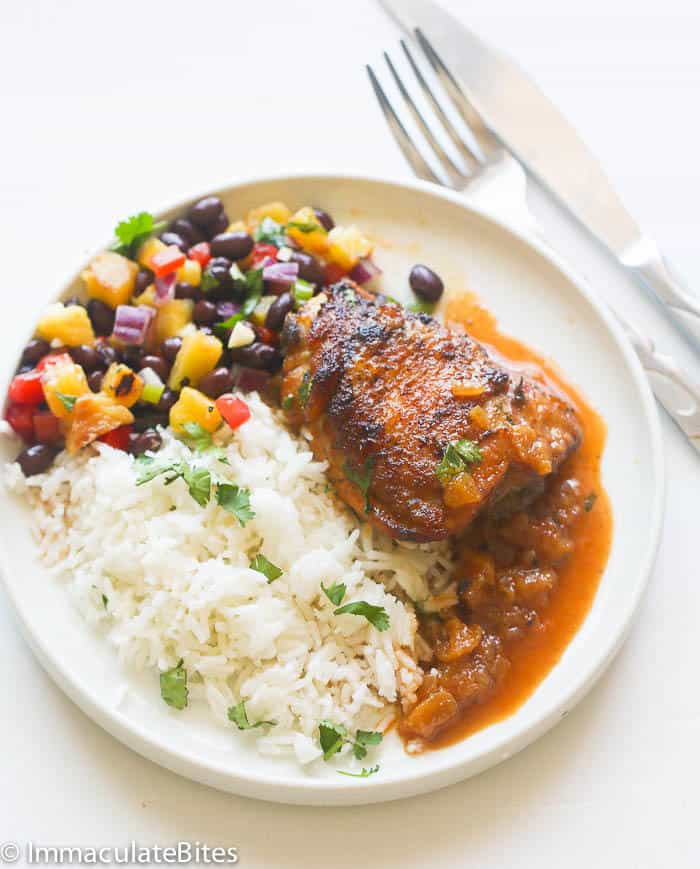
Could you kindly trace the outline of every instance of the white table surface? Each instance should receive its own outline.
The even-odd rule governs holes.
[[[700,459],[664,418],[669,504],[660,556],[638,619],[618,659],[590,695],[551,733],[510,761],[470,781],[422,798],[365,808],[320,810],[279,806],[237,798],[190,783],[141,759],[91,723],[46,677],[19,634],[5,597],[0,592],[0,658],[2,669],[0,840],[93,846],[193,841],[239,846],[240,865],[248,867],[495,867],[698,867],[700,689],[696,624],[700,608],[700,578],[696,560]],[[51,287],[110,232],[116,218],[240,176],[284,170],[349,168],[380,174],[408,174],[367,88],[363,65],[394,44],[397,32],[370,0],[301,0],[95,3],[89,0],[27,1],[3,6],[3,51],[0,57],[0,243],[1,343],[29,329],[37,311],[30,297]],[[552,0],[493,0],[479,4],[453,0],[448,6],[528,69],[585,135],[629,204],[695,288],[700,287],[698,203],[700,199],[700,8],[690,0],[592,0],[575,4]],[[548,210],[549,234],[601,291],[700,374],[700,362],[669,328],[656,308],[562,218]]]

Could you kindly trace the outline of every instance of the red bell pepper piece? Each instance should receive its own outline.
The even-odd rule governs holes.
[[[55,442],[61,438],[61,432],[59,419],[46,409],[45,411],[35,411],[33,414],[33,424],[35,440],[39,443],[46,444],[50,444]]]
[[[208,242],[201,242],[191,247],[188,251],[188,257],[193,260],[195,260],[200,263],[202,269],[205,269],[211,258],[211,250]]]
[[[216,407],[224,420],[231,429],[236,429],[250,418],[251,414],[249,407],[243,400],[231,394],[226,394],[219,397],[215,402]]]
[[[47,366],[57,364],[69,364],[73,361],[69,354],[64,351],[56,351],[48,354],[39,361],[35,367],[35,371],[42,372],[46,369]]]
[[[276,246],[272,244],[260,242],[256,242],[250,255],[251,259],[251,268],[255,268],[264,260],[269,256],[274,262],[276,259],[278,250]]]
[[[36,370],[16,375],[11,382],[8,393],[9,400],[14,403],[21,404],[35,405],[44,401],[44,395],[41,380],[41,372]]]
[[[30,405],[10,404],[6,411],[5,418],[15,432],[26,442],[31,443],[34,439],[34,428],[33,423],[34,407]]]
[[[253,327],[257,337],[262,342],[274,346],[277,344],[278,338],[277,333],[266,327],[257,325]]]
[[[110,431],[98,438],[101,441],[118,450],[127,451],[129,447],[130,437],[133,430],[133,425],[124,425]]]
[[[180,268],[186,262],[186,255],[175,245],[171,245],[151,257],[151,267],[156,277],[164,277]]]

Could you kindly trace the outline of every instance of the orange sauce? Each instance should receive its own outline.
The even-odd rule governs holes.
[[[610,503],[600,480],[600,462],[606,439],[606,424],[575,387],[568,383],[555,365],[519,341],[500,332],[495,319],[471,293],[447,300],[444,322],[464,328],[472,337],[491,348],[510,362],[536,364],[556,387],[567,395],[578,412],[583,431],[582,445],[564,465],[566,474],[579,480],[584,491],[597,493],[594,509],[583,514],[571,532],[576,547],[566,564],[558,568],[559,583],[546,609],[541,612],[543,628],[507,646],[506,653],[511,663],[509,671],[496,693],[483,704],[469,707],[462,714],[459,721],[430,743],[429,748],[442,747],[462,739],[488,725],[508,717],[527,699],[556,664],[589,612],[608,558],[612,534],[612,515]]]

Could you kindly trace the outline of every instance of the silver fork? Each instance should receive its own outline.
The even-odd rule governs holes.
[[[454,125],[404,40],[400,44],[418,86],[431,110],[434,121],[432,127],[419,108],[387,52],[383,56],[407,111],[412,118],[439,169],[437,174],[409,134],[371,66],[367,66],[368,75],[383,114],[398,145],[416,176],[424,180],[478,197],[497,210],[499,205],[529,232],[549,245],[527,203],[527,176],[522,166],[492,133],[426,37],[419,29],[414,32],[419,48],[433,70],[443,98],[447,97],[471,134],[473,141],[467,141]],[[656,397],[693,446],[700,452],[700,385],[671,357],[657,351],[653,340],[614,312],[649,377],[651,387]],[[461,165],[451,158],[435,132],[438,123],[459,156]]]

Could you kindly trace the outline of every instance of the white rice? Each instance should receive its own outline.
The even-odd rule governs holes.
[[[159,459],[187,459],[206,466],[218,477],[249,489],[255,517],[244,528],[212,499],[205,508],[197,505],[180,479],[166,487],[162,477],[137,487],[134,457],[101,444],[70,457],[64,452],[48,472],[25,480],[17,464],[7,466],[6,481],[14,491],[27,494],[33,505],[42,559],[66,586],[83,616],[106,634],[126,667],[153,669],[153,690],[158,696],[158,673],[184,659],[192,703],[206,700],[215,718],[228,728],[227,709],[244,699],[249,720],[275,720],[276,726],[254,730],[260,752],[267,754],[294,753],[301,764],[319,758],[318,723],[325,718],[351,729],[382,729],[395,716],[398,702],[411,703],[422,676],[416,661],[416,622],[412,607],[401,599],[422,600],[447,583],[451,566],[446,545],[397,544],[360,522],[329,493],[323,464],[315,461],[305,439],[294,437],[256,394],[245,395],[252,418],[233,434],[220,436],[229,464],[222,464],[213,453],[195,454],[165,430]],[[338,581],[346,584],[345,602],[361,600],[386,608],[391,628],[381,633],[359,615],[333,615],[334,606],[320,590]],[[248,565],[259,551],[285,572],[270,583]]]

